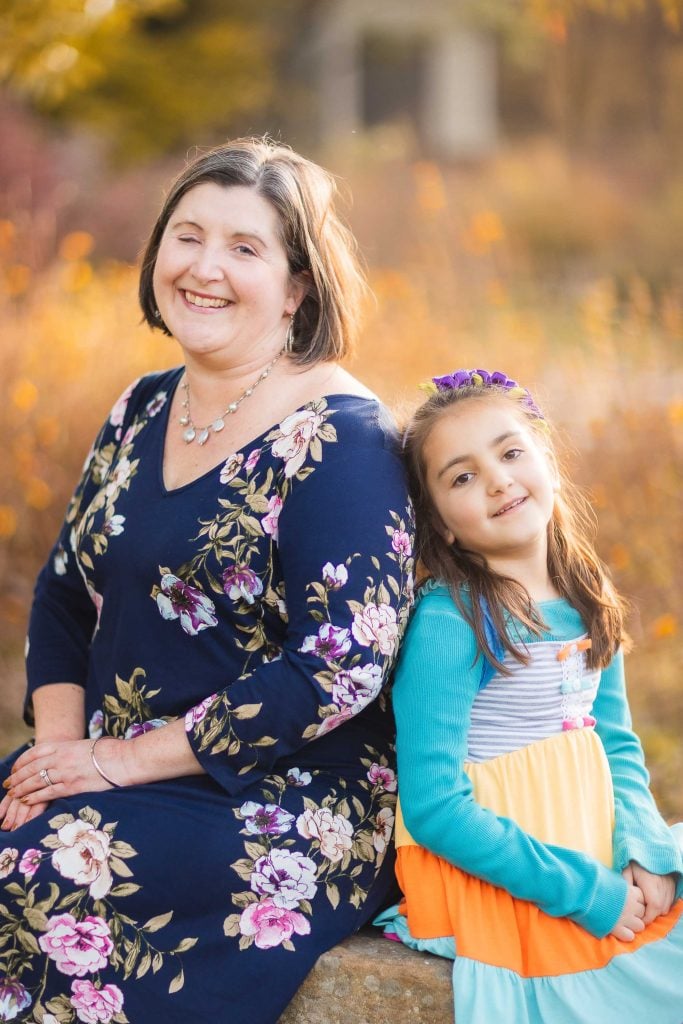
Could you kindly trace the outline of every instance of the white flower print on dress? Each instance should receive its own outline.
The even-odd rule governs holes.
[[[7,848],[0,853],[0,879],[4,879],[10,875],[14,869],[17,860],[19,856],[19,851],[15,848]]]
[[[335,567],[331,562],[327,562],[322,569],[322,576],[324,584],[331,590],[337,590],[344,586],[348,581],[348,571],[344,565],[340,564]]]
[[[169,620],[179,619],[183,632],[193,636],[207,628],[216,626],[218,621],[214,613],[215,609],[213,601],[199,590],[185,583],[178,577],[171,573],[162,572],[160,591],[154,595],[160,612],[163,618]]]
[[[222,484],[227,484],[237,476],[244,460],[243,453],[237,453],[230,456],[226,461],[221,469],[219,479]]]
[[[297,818],[297,830],[302,837],[319,841],[321,853],[333,863],[339,862],[347,851],[351,850],[353,843],[353,827],[348,819],[339,814],[333,815],[329,808],[324,807],[314,810],[308,809]]]
[[[303,653],[313,652],[319,657],[326,661],[340,658],[350,650],[351,644],[350,634],[348,629],[333,626],[331,623],[322,623],[317,635],[310,635],[305,638],[300,648]]]
[[[53,558],[53,567],[56,574],[62,576],[66,574],[68,562],[68,552],[60,545]]]
[[[373,844],[378,853],[383,853],[390,842],[392,837],[394,821],[394,813],[390,807],[383,807],[378,813],[375,820],[375,827],[373,833]]]
[[[396,612],[391,605],[384,603],[377,604],[367,604],[361,612],[355,612],[352,627],[352,634],[360,645],[368,647],[376,644],[381,654],[387,656],[393,654],[398,638],[398,626]]]
[[[110,840],[107,834],[95,828],[91,822],[79,819],[62,826],[57,832],[57,837],[63,845],[52,854],[52,865],[59,874],[66,878],[74,880],[76,884],[89,886],[89,894],[95,899],[99,899],[108,894],[113,884],[113,877],[108,863]]]
[[[311,409],[306,409],[294,413],[284,419],[279,426],[280,435],[272,445],[272,454],[285,461],[285,478],[291,478],[300,470],[306,458],[310,444],[324,421],[323,416]]]
[[[379,694],[382,686],[382,670],[380,666],[371,664],[356,666],[348,671],[344,670],[335,674],[332,692],[333,699],[336,705],[349,708],[356,714]]]
[[[271,897],[274,904],[285,909],[295,909],[301,900],[314,898],[317,890],[315,861],[298,852],[291,853],[285,850],[273,849],[266,855],[259,858],[256,862],[250,880],[251,889],[259,895]]]

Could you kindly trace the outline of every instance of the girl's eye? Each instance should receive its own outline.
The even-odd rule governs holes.
[[[523,450],[519,448],[514,448],[507,450],[503,456],[503,459],[507,461],[512,461],[518,458],[523,452]]]
[[[197,242],[199,240],[194,236],[190,236],[184,235],[182,236],[178,236],[178,239],[180,242],[187,243]]]
[[[473,478],[474,474],[470,472],[466,472],[459,475],[453,480],[452,487],[460,487],[466,484]]]

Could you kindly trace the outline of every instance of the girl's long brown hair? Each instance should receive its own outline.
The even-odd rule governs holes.
[[[592,668],[605,667],[626,639],[624,631],[625,602],[618,594],[593,546],[596,522],[589,504],[576,486],[562,472],[547,424],[505,388],[489,385],[485,387],[464,387],[436,392],[415,412],[404,433],[404,453],[410,490],[416,513],[416,554],[430,576],[447,584],[457,605],[474,630],[479,650],[500,671],[506,671],[487,638],[484,609],[488,609],[494,628],[503,647],[524,664],[528,659],[526,653],[507,633],[506,612],[537,636],[545,626],[524,585],[492,570],[483,555],[446,542],[444,526],[430,496],[423,453],[426,440],[438,419],[455,406],[467,401],[505,400],[513,403],[517,413],[545,450],[561,481],[548,531],[548,570],[554,586],[581,615],[592,643],[586,660]],[[463,600],[463,590],[468,594],[470,600]]]

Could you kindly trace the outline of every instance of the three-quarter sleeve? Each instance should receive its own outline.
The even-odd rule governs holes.
[[[412,535],[403,470],[399,459],[386,443],[376,442],[365,445],[329,444],[323,459],[305,467],[290,479],[279,513],[272,554],[285,587],[279,599],[288,621],[285,640],[271,661],[261,663],[189,713],[186,719],[190,743],[201,765],[229,792],[238,792],[272,768],[275,763],[344,725],[380,698],[393,662],[408,611],[412,587]]]
[[[678,888],[680,893],[682,882],[683,864],[680,847],[671,830],[660,814],[649,788],[649,777],[640,740],[633,730],[625,683],[623,655],[620,651],[607,669],[603,671],[594,707],[596,730],[602,741],[609,763],[613,784],[615,804],[615,824],[613,842],[615,868],[621,870],[633,860],[654,874],[678,873]]]
[[[393,696],[396,719],[399,792],[405,825],[417,843],[476,877],[503,888],[517,898],[533,902],[551,916],[570,918],[598,937],[610,932],[622,912],[627,893],[626,880],[588,855],[538,841],[512,821],[481,807],[474,799],[471,782],[464,768],[472,705],[479,688],[481,672],[473,633],[445,591],[427,593],[419,603],[403,644],[395,676]]]
[[[85,687],[87,681],[90,643],[98,621],[98,596],[88,587],[80,570],[76,546],[78,526],[84,512],[99,489],[117,450],[125,425],[132,395],[136,385],[136,380],[123,393],[112,409],[86,459],[82,474],[69,504],[63,525],[48,558],[37,579],[29,622],[26,646],[27,689],[24,707],[24,717],[27,724],[33,725],[32,694],[39,686],[67,682]]]

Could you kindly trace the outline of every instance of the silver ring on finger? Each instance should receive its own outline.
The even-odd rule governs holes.
[[[41,769],[38,773],[43,781],[45,787],[54,785],[50,777],[47,769]]]

